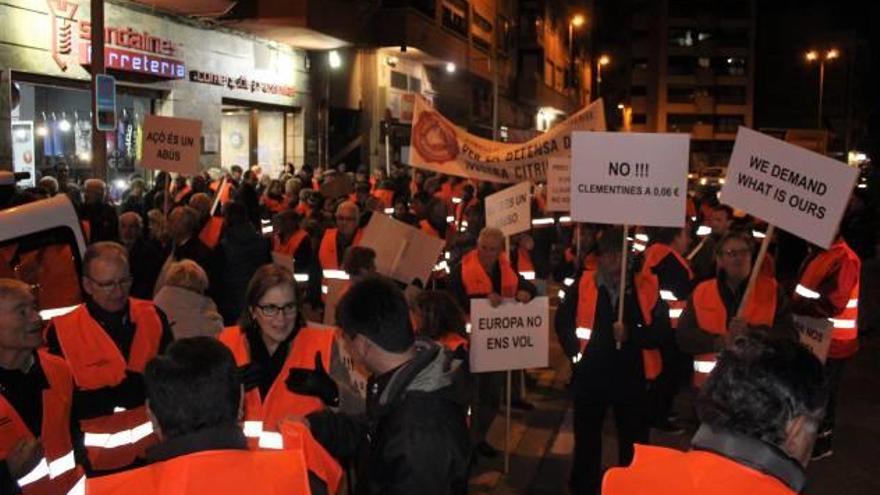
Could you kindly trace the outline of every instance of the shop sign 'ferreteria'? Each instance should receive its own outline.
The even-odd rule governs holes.
[[[174,58],[176,51],[176,44],[172,41],[129,27],[105,27],[105,68],[126,72],[144,74],[166,79],[186,79],[186,66],[181,60]],[[68,70],[68,60],[76,49],[80,65],[87,66],[91,63],[91,49],[92,27],[90,22],[77,20],[78,3],[67,0],[46,0],[50,11],[51,25],[51,49],[53,59],[62,71]]]
[[[235,77],[201,71],[192,70],[190,73],[190,81],[198,83],[207,84],[215,86],[224,87],[230,90],[245,90],[254,93],[259,93],[291,97],[295,96],[297,90],[292,86],[271,83],[249,79],[245,76]]]

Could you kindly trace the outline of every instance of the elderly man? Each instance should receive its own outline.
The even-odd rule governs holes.
[[[118,221],[116,209],[107,201],[107,188],[105,183],[98,179],[89,179],[85,181],[83,194],[84,202],[80,209],[80,217],[88,243],[104,241],[118,241]]]
[[[74,409],[92,470],[99,473],[134,466],[147,447],[155,441],[144,407],[143,370],[149,360],[164,350],[173,337],[166,316],[150,302],[128,297],[132,282],[127,252],[123,246],[109,242],[100,242],[89,246],[84,255],[82,285],[86,294],[85,302],[69,313],[53,319],[46,333],[49,351],[66,359],[74,378]]]
[[[59,184],[56,178],[51,176],[45,176],[40,179],[38,183],[38,187],[44,190],[49,197],[55,196],[59,191]]]
[[[73,381],[68,365],[61,359],[38,349],[43,344],[42,333],[43,323],[37,311],[36,302],[29,286],[21,281],[10,279],[0,279],[0,418],[4,418],[0,430],[0,493],[9,494],[67,493],[82,475],[81,457],[75,456],[69,428],[70,421]]]
[[[335,213],[336,228],[330,228],[326,230],[321,241],[319,251],[319,260],[322,273],[324,279],[345,279],[345,275],[341,268],[344,254],[348,247],[359,245],[362,235],[362,231],[359,227],[360,211],[356,203],[345,201],[338,206]]]
[[[138,261],[131,267],[132,283],[130,295],[142,299],[151,299],[156,281],[161,270],[163,261],[162,248],[154,238],[143,236],[143,219],[137,212],[129,211],[120,215],[119,222],[120,240],[127,250],[129,259]]]

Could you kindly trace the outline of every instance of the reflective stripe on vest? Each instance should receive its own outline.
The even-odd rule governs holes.
[[[112,449],[123,446],[135,444],[153,433],[153,426],[149,420],[130,429],[121,430],[114,433],[92,433],[84,430],[83,444],[87,447],[95,447],[107,449]]]
[[[577,301],[576,316],[576,328],[575,332],[577,337],[580,341],[580,346],[579,350],[581,354],[584,352],[591,338],[595,320],[595,315],[598,292],[595,282],[595,271],[584,271],[581,276],[578,288],[579,301]]]

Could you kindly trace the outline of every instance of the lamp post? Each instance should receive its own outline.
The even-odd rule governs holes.
[[[840,53],[837,49],[833,48],[823,52],[812,50],[806,53],[805,57],[808,63],[818,61],[819,65],[819,89],[818,100],[817,123],[817,128],[822,129],[822,123],[824,87],[825,63],[839,57]]]
[[[329,129],[330,107],[330,81],[331,71],[341,67],[342,61],[338,51],[331,49],[328,53],[327,63],[325,73],[325,105],[322,126],[322,142],[319,148],[319,163],[325,167],[329,167]]]
[[[597,82],[596,92],[597,98],[601,98],[601,84],[602,80],[601,71],[603,66],[608,65],[611,61],[610,57],[605,53],[598,58],[597,63],[597,68],[596,72],[597,76],[596,82]]]
[[[568,38],[569,56],[570,60],[573,60],[573,32],[574,28],[578,28],[584,25],[587,19],[581,14],[576,14],[570,19],[568,27]]]

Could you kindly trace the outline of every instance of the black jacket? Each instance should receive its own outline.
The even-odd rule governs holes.
[[[269,242],[264,238],[249,224],[246,223],[225,228],[218,246],[218,265],[223,267],[217,277],[219,285],[216,289],[220,295],[218,305],[227,325],[233,324],[238,320],[244,306],[246,289],[249,282],[258,268],[265,264],[272,262]]]
[[[470,443],[466,420],[469,384],[461,361],[437,344],[420,338],[416,344],[418,352],[415,358],[398,368],[378,377],[371,378],[368,384],[366,416],[357,418],[327,411],[309,415],[312,434],[335,457],[346,460],[356,459],[357,483],[355,495],[411,495],[450,495],[467,493],[470,455]]]

